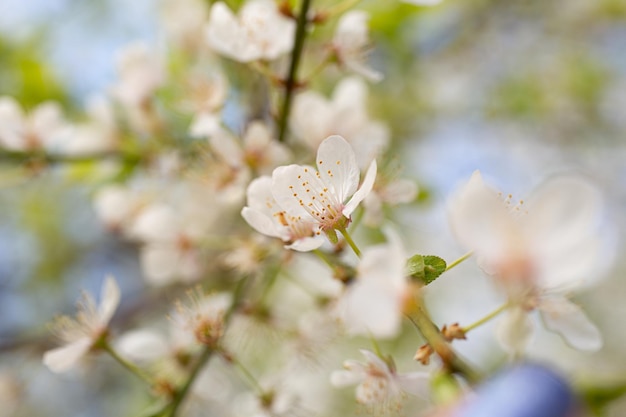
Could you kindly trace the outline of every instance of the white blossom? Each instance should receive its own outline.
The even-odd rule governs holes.
[[[247,206],[242,209],[242,217],[258,232],[268,236],[278,238],[285,242],[286,248],[301,251],[309,251],[320,247],[324,241],[315,222],[307,218],[303,219],[289,214],[277,203],[272,194],[272,178],[268,176],[263,176],[251,181],[247,191]]]
[[[199,286],[188,292],[188,301],[185,303],[178,301],[176,305],[176,310],[172,317],[175,323],[183,329],[190,335],[194,337],[196,341],[201,344],[214,345],[222,336],[224,332],[224,322],[225,316],[232,303],[232,295],[226,292],[206,294]]]
[[[368,226],[375,227],[380,225],[384,219],[383,209],[384,205],[394,205],[411,202],[416,198],[418,191],[418,186],[414,181],[407,179],[396,179],[389,181],[380,180],[382,176],[379,176],[371,193],[367,196],[363,202],[365,213],[363,220]]]
[[[602,346],[601,335],[579,307],[567,299],[571,292],[584,287],[601,277],[600,259],[602,242],[600,237],[599,218],[601,211],[601,198],[596,188],[582,178],[567,176],[554,178],[538,189],[527,202],[520,201],[520,205],[512,206],[510,194],[505,200],[501,194],[484,183],[480,174],[477,170],[467,185],[455,194],[450,203],[450,223],[460,243],[475,252],[482,269],[495,278],[497,283],[506,293],[511,308],[499,327],[499,338],[509,350],[519,350],[528,336],[530,329],[526,312],[539,310],[547,328],[560,334],[571,346],[586,350],[596,350]]]
[[[114,278],[109,275],[105,280],[102,287],[100,304],[97,306],[92,296],[87,293],[83,293],[83,298],[79,301],[76,319],[65,316],[60,317],[53,323],[53,329],[66,345],[50,350],[44,353],[43,362],[53,372],[65,372],[74,367],[81,358],[89,352],[100,339],[106,336],[108,325],[120,302],[120,290]]]
[[[380,81],[383,75],[366,66],[366,60],[370,42],[369,43],[368,29],[367,24],[370,17],[366,11],[355,10],[346,13],[339,19],[332,42],[332,46],[340,64],[344,66],[348,69],[372,81]]]
[[[290,125],[294,135],[312,149],[316,149],[324,139],[331,135],[340,135],[351,144],[355,154],[359,168],[363,170],[384,151],[389,142],[389,132],[386,126],[380,122],[371,120],[366,108],[368,93],[367,87],[362,79],[355,76],[343,79],[336,87],[330,100],[315,91],[306,91],[296,96],[290,120]]]
[[[287,215],[299,220],[313,221],[322,231],[327,231],[345,226],[345,222],[349,221],[351,214],[372,189],[375,179],[377,166],[375,159],[371,162],[360,188],[358,183],[360,174],[355,155],[351,147],[346,140],[339,136],[329,136],[319,147],[316,160],[317,170],[313,167],[293,164],[276,168],[272,176],[272,194],[278,205],[284,209]]]
[[[162,64],[154,52],[150,50],[146,44],[140,42],[136,42],[125,46],[118,54],[117,61],[117,67],[119,79],[112,89],[113,94],[120,102],[129,107],[134,108],[144,106],[146,102],[150,99],[158,87],[160,87],[164,81],[165,77]]]
[[[180,279],[187,282],[197,280],[203,270],[197,246],[203,235],[202,221],[199,217],[191,218],[177,213],[175,208],[162,203],[156,203],[144,209],[138,216],[129,231],[130,236],[144,243],[140,253],[141,266],[147,280],[153,285],[167,285]]]
[[[5,148],[14,151],[29,151],[36,150],[59,151],[59,147],[63,145],[71,129],[70,124],[64,119],[61,108],[58,103],[49,101],[40,104],[27,114],[22,109],[20,105],[13,97],[3,96],[0,100],[0,148]]]
[[[211,8],[208,23],[206,29],[206,37],[209,44],[216,51],[237,61],[246,62],[263,59],[268,60],[273,60],[292,50],[294,38],[295,22],[280,13],[274,1],[268,0],[250,0],[243,5],[239,12],[239,16],[235,16],[231,10],[221,1],[215,3]]]
[[[405,251],[397,234],[388,231],[389,243],[368,248],[364,251],[358,267],[355,281],[350,284],[338,305],[338,312],[349,334],[368,335],[378,338],[389,338],[397,336],[400,330],[405,307],[413,295],[412,287],[406,278],[405,270],[406,264],[406,258]]]
[[[357,384],[356,398],[359,403],[371,406],[381,406],[392,409],[396,407],[401,400],[404,393],[422,396],[427,396],[429,389],[429,375],[422,372],[415,372],[404,374],[397,373],[395,369],[371,351],[362,349],[360,351],[366,359],[365,363],[352,360],[345,361],[343,365],[344,370],[334,371],[331,375],[331,383],[338,388]]]

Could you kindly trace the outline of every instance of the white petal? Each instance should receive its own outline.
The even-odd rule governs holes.
[[[134,361],[142,362],[153,361],[165,356],[168,352],[168,347],[166,341],[162,335],[154,331],[141,329],[127,333],[118,339],[116,343],[116,349],[118,353]]]
[[[102,325],[107,325],[111,319],[120,302],[120,289],[114,277],[108,274],[103,284],[101,292],[101,301],[99,307],[99,318]]]
[[[532,327],[527,312],[521,308],[515,307],[511,307],[505,314],[498,324],[496,330],[496,334],[499,341],[503,348],[508,352],[512,354],[519,354],[526,346],[532,333]]]
[[[565,285],[573,281],[598,277],[599,274],[595,270],[599,263],[601,243],[598,238],[599,223],[602,212],[601,198],[597,189],[587,181],[576,177],[561,177],[549,181],[535,192],[527,204],[528,215],[521,218],[524,222],[523,230],[532,244],[533,250],[545,269],[542,285],[547,288]]]
[[[347,386],[354,385],[361,382],[365,378],[364,372],[355,372],[351,370],[340,370],[332,372],[330,379],[331,379],[331,384],[336,387],[343,387]]]
[[[306,252],[317,249],[324,244],[325,240],[321,235],[317,235],[313,237],[299,239],[289,245],[286,245],[285,248],[294,250],[302,252]]]
[[[340,301],[338,306],[341,317],[346,327],[347,332],[351,334],[370,335],[379,338],[390,338],[396,336],[400,329],[402,315],[400,301],[397,295],[389,286],[379,282],[367,281],[369,282],[355,282]]]
[[[561,297],[542,298],[540,308],[542,318],[547,328],[561,335],[566,342],[571,346],[577,349],[587,351],[597,351],[602,347],[603,343],[601,334],[598,329],[588,318],[580,307],[566,299]]]
[[[242,216],[250,226],[260,233],[272,237],[276,237],[281,238],[285,235],[277,228],[277,226],[273,219],[269,217],[264,213],[249,207],[244,207],[241,212]]]
[[[129,235],[133,238],[148,242],[155,242],[172,241],[179,235],[179,227],[178,217],[172,208],[163,204],[155,204],[143,210],[132,225],[129,231]]]
[[[322,140],[327,137],[330,132],[331,122],[333,118],[333,110],[328,100],[315,91],[306,91],[296,96],[290,118],[290,126],[296,136],[312,149],[317,149]]]
[[[498,192],[486,185],[483,181],[479,171],[475,171],[467,184],[455,192],[448,203],[449,211],[449,220],[452,229],[459,242],[469,249],[476,251],[477,255],[486,257],[488,261],[498,261],[500,257],[510,253],[510,247],[509,237],[515,239],[517,232],[517,226],[514,222],[511,215],[507,212],[503,203],[498,196]]]
[[[209,136],[209,143],[213,151],[225,162],[232,167],[237,168],[242,165],[244,156],[242,147],[235,137],[223,128],[221,126]]]
[[[367,172],[362,185],[354,194],[350,200],[345,206],[342,212],[348,218],[360,203],[371,191],[373,187],[375,180],[377,172],[377,164],[375,160],[373,160],[370,165]]]
[[[150,284],[157,285],[166,285],[174,282],[178,275],[179,262],[181,261],[180,254],[171,246],[160,244],[150,244],[143,247],[140,253],[140,260],[143,272]]]
[[[345,139],[340,136],[335,135],[327,138],[320,145],[317,155],[317,167],[323,182],[331,186],[340,203],[344,203],[348,197],[352,196],[357,189],[359,182],[359,177],[360,173],[356,162],[356,158],[350,145]]]
[[[397,375],[395,379],[396,383],[398,384],[402,391],[424,398],[428,398],[430,394],[430,375],[425,372],[414,372],[412,373]]]
[[[305,199],[309,202],[305,189],[316,190],[323,189],[325,185],[315,174],[316,170],[312,167],[292,164],[292,165],[278,167],[273,171],[272,178],[272,194],[277,203],[281,207],[291,215],[296,217],[300,216],[304,219],[311,218],[310,214],[304,209],[300,201]],[[332,194],[328,192],[326,197],[331,198]],[[307,181],[311,187],[303,186]]]
[[[88,337],[84,337],[70,344],[45,352],[43,358],[43,363],[52,371],[58,373],[64,372],[69,370],[90,350],[93,341]]]

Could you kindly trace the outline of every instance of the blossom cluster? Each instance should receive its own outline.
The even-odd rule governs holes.
[[[94,188],[92,208],[109,233],[137,250],[145,291],[162,295],[139,324],[115,310],[129,300],[117,283],[130,278],[106,276],[99,306],[90,294],[83,295],[76,318],[60,317],[51,326],[63,344],[44,353],[43,363],[56,374],[95,364],[84,359],[106,354],[149,385],[157,415],[194,415],[198,411],[231,416],[333,415],[332,407],[348,386],[357,405],[377,413],[394,413],[407,406],[413,415],[434,413],[452,404],[439,402],[442,379],[454,395],[452,406],[470,394],[480,372],[457,352],[474,328],[496,318],[502,358],[522,358],[531,342],[532,316],[538,313],[548,331],[557,333],[573,348],[592,352],[602,347],[602,334],[571,297],[599,280],[605,241],[602,232],[603,197],[590,181],[573,172],[549,179],[519,205],[484,181],[479,170],[447,198],[447,215],[451,233],[468,253],[457,261],[427,254],[431,248],[415,248],[395,213],[400,204],[416,217],[417,181],[399,177],[393,161],[399,159],[393,130],[370,109],[370,84],[383,81],[383,73],[369,65],[371,44],[367,11],[336,7],[302,10],[288,2],[247,0],[235,11],[224,2],[166,1],[163,21],[169,54],[135,42],[119,53],[117,80],[88,107],[86,120],[68,121],[58,104],[44,103],[27,112],[11,97],[0,97],[0,151],[20,160],[70,165],[77,160],[94,162],[85,182]],[[430,285],[466,259],[474,259],[504,304],[477,323],[440,323],[428,313]],[[294,70],[306,36],[318,44],[305,50],[316,64],[309,79]],[[315,76],[334,85],[330,97],[313,88]],[[322,25],[333,25],[332,33],[315,39],[311,36]],[[422,6],[437,6],[438,1],[405,1]]]

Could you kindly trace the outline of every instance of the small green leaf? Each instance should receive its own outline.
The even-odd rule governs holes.
[[[447,266],[446,262],[442,258],[435,256],[430,255],[424,257],[425,269],[424,267],[425,276],[425,280],[428,285],[430,283],[439,277],[445,271]]]
[[[421,255],[417,254],[408,259],[407,265],[407,274],[414,278],[415,278],[423,282],[425,281],[425,276],[424,267],[425,269],[424,257]]]
[[[441,275],[445,271],[447,266],[445,261],[439,257],[430,255],[426,256],[416,254],[407,261],[407,274],[413,278],[421,282],[426,285],[431,283]]]

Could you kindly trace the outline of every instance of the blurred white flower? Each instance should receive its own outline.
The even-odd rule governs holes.
[[[349,220],[352,213],[371,190],[375,181],[377,165],[375,159],[371,162],[360,188],[359,183],[360,172],[356,162],[356,157],[349,143],[340,136],[330,136],[320,144],[317,155],[317,170],[311,166],[291,165],[279,167],[274,170],[272,177],[272,194],[279,206],[283,208],[289,217],[293,217],[299,221],[305,219],[311,220],[323,231],[344,227]]]
[[[248,62],[261,59],[272,60],[292,50],[294,38],[295,22],[280,13],[273,0],[250,0],[240,9],[238,18],[223,2],[216,2],[211,8],[208,23],[206,29],[206,37],[210,46],[218,52],[240,62]]]
[[[262,174],[271,172],[277,165],[287,162],[291,155],[289,149],[274,138],[266,124],[260,121],[253,121],[247,127],[241,143],[229,132],[218,125],[214,126],[213,130],[209,135],[209,143],[213,151],[225,162],[234,168],[240,169],[246,167],[252,169]]]
[[[349,70],[354,72],[372,81],[380,81],[383,75],[373,70],[366,65],[367,53],[370,45],[367,24],[370,17],[366,11],[355,10],[346,13],[339,19],[332,42],[332,46],[340,64],[344,66]]]
[[[384,218],[383,209],[384,205],[394,205],[411,202],[416,198],[418,191],[418,186],[414,181],[406,179],[394,179],[389,181],[385,181],[382,176],[379,176],[371,193],[367,196],[363,202],[365,212],[363,220],[365,224],[371,227],[377,227],[383,222]]]
[[[170,39],[182,46],[192,50],[198,49],[203,42],[201,41],[204,27],[208,19],[208,12],[206,4],[201,0],[165,0],[162,5],[161,19]]]
[[[193,336],[198,343],[213,346],[222,336],[224,332],[224,322],[225,316],[232,303],[232,294],[226,292],[206,294],[199,286],[194,289],[187,292],[188,298],[186,303],[179,301],[176,304],[176,309],[172,317],[175,323],[189,334]]]
[[[512,207],[510,195],[506,198],[483,182],[480,172],[476,171],[467,185],[458,191],[449,202],[449,217],[452,228],[459,241],[476,254],[481,268],[496,279],[497,284],[505,291],[511,306],[507,317],[500,323],[499,336],[506,348],[514,351],[519,350],[531,330],[526,312],[538,309],[548,329],[558,333],[573,347],[585,350],[598,350],[602,344],[601,335],[580,308],[567,299],[571,291],[582,288],[602,276],[600,223],[601,199],[598,190],[585,180],[577,177],[560,177],[552,179],[537,190],[527,202]]]
[[[241,214],[248,224],[261,234],[281,239],[286,244],[285,248],[301,251],[308,251],[319,248],[324,243],[324,238],[320,235],[318,226],[311,220],[307,218],[303,219],[288,214],[277,203],[272,194],[272,177],[264,176],[251,181],[247,191],[247,206],[242,209]]]
[[[398,374],[393,366],[384,361],[371,351],[363,349],[359,351],[366,357],[366,364],[349,359],[343,363],[344,370],[334,371],[331,375],[331,383],[336,387],[343,387],[358,384],[356,391],[356,398],[359,403],[371,406],[382,406],[386,409],[395,409],[402,399],[403,394],[407,393],[424,397],[428,395],[430,380],[428,373],[416,372],[404,374]]]
[[[57,144],[58,150],[64,154],[79,155],[92,154],[114,150],[118,144],[118,130],[113,109],[109,100],[102,96],[95,96],[90,99],[87,105],[87,113],[90,118],[88,122],[74,125],[67,133],[63,142]]]
[[[113,94],[120,102],[129,107],[135,108],[144,106],[150,100],[156,89],[162,85],[165,77],[162,63],[152,50],[145,44],[140,42],[135,42],[126,46],[118,52],[117,63],[117,67],[119,79],[112,89]]]
[[[100,342],[102,338],[106,336],[109,323],[120,302],[120,290],[113,276],[108,276],[105,280],[102,287],[100,304],[97,306],[92,296],[85,292],[77,307],[78,311],[75,319],[66,316],[62,316],[56,319],[52,326],[52,329],[66,345],[44,352],[43,363],[51,370],[58,373],[67,371],[76,365],[78,361]]]
[[[64,119],[61,108],[56,102],[44,102],[33,109],[29,114],[25,114],[20,105],[13,97],[3,96],[0,100],[0,147],[15,151],[27,151],[36,150],[59,151],[58,147],[64,143],[71,129],[69,123]]]
[[[216,215],[205,208],[201,202],[191,199],[181,201],[179,206],[175,207],[171,205],[157,202],[143,209],[130,227],[128,233],[131,238],[139,240],[144,244],[140,253],[140,258],[142,269],[148,282],[155,285],[167,285],[179,280],[187,282],[198,280],[203,270],[199,247],[201,242],[206,236]]]
[[[388,232],[389,243],[369,248],[363,251],[363,255],[357,268],[357,275],[355,281],[350,284],[337,306],[339,314],[349,334],[370,335],[376,338],[390,338],[395,336],[399,333],[404,312],[408,302],[412,300],[413,288],[407,280],[405,272],[406,258],[405,251],[399,237],[394,233]]]
[[[368,93],[367,86],[363,80],[355,76],[343,79],[335,88],[332,98],[329,100],[317,92],[310,90],[304,92],[296,96],[290,120],[290,125],[294,135],[312,149],[316,149],[324,139],[331,135],[339,135],[345,138],[351,145],[354,151],[359,168],[363,170],[386,149],[389,142],[389,131],[385,125],[377,121],[371,121],[366,109]]]

